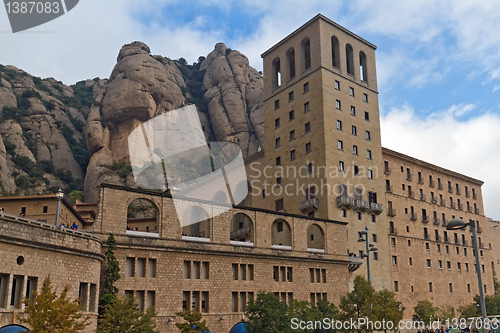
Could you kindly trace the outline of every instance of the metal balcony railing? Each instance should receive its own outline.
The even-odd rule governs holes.
[[[368,211],[370,208],[370,203],[367,201],[356,199],[354,205],[353,209],[356,210],[364,212]]]
[[[232,239],[239,236],[244,234],[246,233],[250,233],[251,229],[251,227],[246,227],[244,228],[243,228],[230,232],[230,238]]]
[[[426,215],[422,215],[422,222],[424,223],[428,223],[429,221],[429,217]]]
[[[314,197],[299,203],[299,209],[304,212],[305,210],[312,209],[318,209],[319,203],[319,199],[316,197]]]
[[[439,227],[440,223],[440,222],[438,218],[436,217],[434,217],[433,220],[433,225],[438,225]]]
[[[384,172],[386,175],[390,175],[392,171],[390,167],[386,167],[384,168]]]
[[[383,208],[382,204],[374,203],[370,203],[370,207],[369,211],[375,213],[377,215],[381,214],[383,210]]]
[[[387,213],[388,211],[388,216],[392,217],[396,216],[396,209],[391,207],[389,207]]]
[[[354,199],[346,196],[341,196],[337,197],[337,207],[339,208],[343,207],[349,209],[353,207],[354,205]]]
[[[418,220],[417,219],[417,214],[415,213],[411,213],[410,215],[410,219],[414,221]]]

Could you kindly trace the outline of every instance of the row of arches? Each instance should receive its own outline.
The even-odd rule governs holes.
[[[311,67],[311,46],[310,39],[307,37],[301,41],[301,56],[300,60],[301,70],[304,71]],[[286,62],[285,66],[286,70],[286,80],[292,80],[296,75],[296,60],[295,49],[292,47],[286,51]],[[273,89],[282,86],[283,75],[282,66],[280,57],[276,57],[272,63],[272,83]],[[340,42],[336,36],[331,36],[331,54],[332,66],[338,69],[341,69],[341,53]],[[345,64],[347,74],[354,76],[355,75],[354,66],[356,65],[354,57],[354,50],[350,43],[345,43]],[[363,51],[359,51],[358,56],[358,63],[360,70],[360,80],[367,82],[368,80],[367,59],[366,55]]]
[[[139,198],[134,200],[128,205],[127,212],[127,234],[140,234],[149,233],[157,236],[159,233],[159,218],[158,209],[155,203],[147,199]],[[209,215],[204,208],[197,206],[191,206],[183,213],[182,220],[183,218],[182,237],[190,239],[191,237],[210,240],[210,226],[211,220]],[[230,225],[230,242],[245,243],[248,245],[253,245],[255,241],[255,230],[253,221],[247,214],[241,213],[237,213],[233,215]],[[272,246],[278,246],[292,247],[292,229],[289,223],[284,219],[277,219],[272,223],[270,232]],[[323,228],[314,222],[307,229],[306,235],[307,239],[307,248],[325,250],[325,237]]]

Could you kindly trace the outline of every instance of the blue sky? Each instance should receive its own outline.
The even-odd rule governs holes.
[[[228,0],[183,1],[175,0],[136,1],[132,0],[82,0],[71,12],[42,26],[17,34],[11,34],[5,10],[0,7],[0,63],[14,65],[38,76],[45,77],[51,76],[68,84],[88,78],[109,76],[115,63],[118,52],[123,44],[139,40],[149,45],[153,53],[176,59],[182,56],[192,63],[201,55],[207,55],[218,41],[248,56],[252,67],[262,70],[261,53],[317,14],[321,13],[378,46],[377,61],[383,146],[393,149],[485,181],[483,188],[486,214],[500,220],[500,205],[496,205],[496,198],[500,196],[500,178],[495,175],[500,161],[496,149],[500,141],[500,3],[496,0],[415,0],[411,1],[391,0],[310,1]]]

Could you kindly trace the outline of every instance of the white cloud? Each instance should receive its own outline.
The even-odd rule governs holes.
[[[475,105],[453,105],[447,110],[431,114],[423,118],[418,116],[414,109],[407,104],[397,108],[393,108],[381,118],[382,145],[388,148],[483,181],[483,196],[486,215],[496,219],[500,219],[500,207],[496,201],[500,194],[500,179],[497,175],[500,157],[497,153],[500,140],[500,116],[489,113],[483,113],[464,121],[460,120],[460,116],[475,109]]]

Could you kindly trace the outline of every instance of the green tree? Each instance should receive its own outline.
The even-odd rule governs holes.
[[[247,331],[250,333],[258,333],[262,332],[271,333],[280,333],[291,332],[290,324],[291,320],[290,312],[286,303],[282,301],[271,292],[259,292],[256,299],[250,298],[247,308],[246,315],[248,319],[246,322],[247,324]]]
[[[182,317],[188,323],[175,323],[176,327],[180,329],[182,333],[192,333],[205,332],[205,331],[209,332],[209,328],[208,328],[205,320],[202,320],[202,314],[197,312],[191,311],[186,311],[182,312],[179,312],[175,314]]]
[[[84,199],[84,192],[82,191],[75,190],[71,192],[70,192],[68,196],[69,198],[70,203],[75,204],[77,199],[81,201],[85,200]]]
[[[460,318],[467,318],[480,317],[481,315],[479,311],[479,307],[476,306],[476,304],[468,304],[470,305],[465,305],[458,308],[458,310],[460,313]]]
[[[340,313],[340,319],[347,321],[352,320],[356,322],[361,318],[367,318],[371,321],[376,320],[374,315],[375,313],[371,307],[376,305],[376,292],[372,285],[363,277],[358,275],[354,280],[354,287],[352,291],[346,295],[342,297],[339,305]],[[365,332],[372,331],[365,327],[360,327],[354,332]]]
[[[26,324],[30,327],[30,332],[35,333],[58,333],[79,332],[85,329],[88,324],[88,318],[83,316],[79,298],[73,301],[67,299],[68,287],[64,287],[59,297],[52,290],[50,276],[44,279],[40,293],[33,291],[34,301],[30,302],[28,298],[23,301],[26,307],[24,311],[28,318],[19,318],[19,323]]]
[[[427,326],[433,321],[437,319],[436,310],[436,309],[430,301],[426,300],[420,300],[414,308],[414,314],[412,318],[415,321],[419,321],[423,322],[425,326]]]
[[[101,293],[99,300],[99,313],[100,315],[104,313],[106,307],[113,302],[116,298],[118,293],[118,289],[115,285],[116,281],[120,278],[119,269],[119,263],[114,254],[117,248],[115,239],[112,233],[108,237],[106,244],[107,246],[107,250],[105,254],[107,263],[106,267],[104,271],[104,278],[103,285]]]
[[[138,307],[138,305],[134,298],[128,297],[123,298],[115,297],[110,304],[107,305],[104,312],[98,321],[97,333],[120,333],[124,332],[131,333],[148,333],[153,332],[156,327],[156,322],[153,320],[156,314],[150,307],[146,312],[142,312]]]
[[[402,306],[402,302],[397,301],[395,293],[386,289],[377,292],[375,296],[376,301],[373,307],[373,313],[376,320],[381,322],[385,320],[386,323],[391,322],[394,331],[398,328],[399,322],[403,319],[404,309],[406,309]],[[388,325],[384,328],[384,332],[387,332],[387,327],[392,327]]]
[[[456,318],[455,312],[455,308],[450,306],[444,306],[437,309],[437,316],[440,320],[440,321],[444,323],[447,320],[451,321],[454,318]]]

